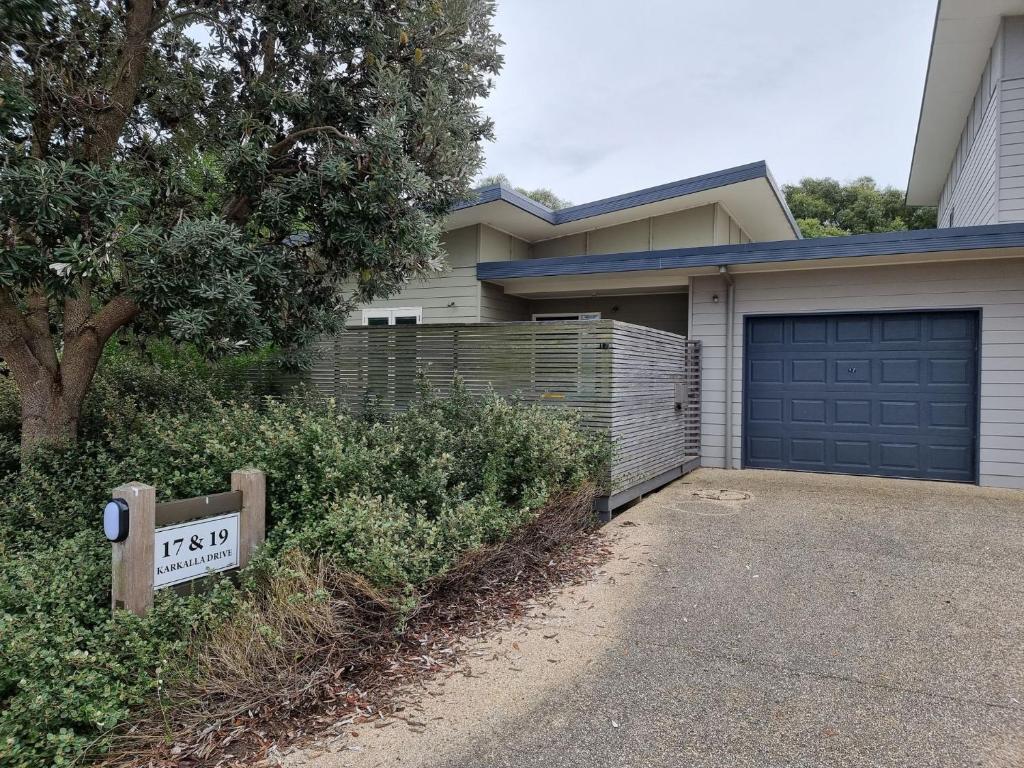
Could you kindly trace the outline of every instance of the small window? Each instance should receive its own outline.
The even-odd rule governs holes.
[[[363,309],[362,314],[362,324],[370,326],[403,325],[422,324],[422,307],[405,307],[403,308],[373,309]]]
[[[533,314],[532,319],[536,321],[548,322],[559,321],[600,320],[602,315],[598,312],[585,312],[583,313],[545,313]]]

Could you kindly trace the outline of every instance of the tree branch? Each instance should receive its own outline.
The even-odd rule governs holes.
[[[25,324],[29,332],[26,342],[38,362],[52,374],[56,374],[59,368],[59,363],[50,328],[49,311],[49,301],[42,289],[34,289],[29,295],[27,301],[27,312],[25,318]]]
[[[86,158],[94,162],[102,162],[108,160],[115,150],[125,123],[132,111],[142,77],[153,31],[156,0],[127,0],[128,11],[125,21],[125,37],[109,88],[110,102],[95,118],[94,133],[86,138],[85,149]]]
[[[344,141],[352,141],[351,137],[347,136],[334,126],[325,125],[306,128],[293,132],[269,148],[269,153],[273,158],[277,158],[283,155],[297,142],[306,136],[318,133],[329,133]]]
[[[344,141],[354,141],[351,137],[347,136],[334,126],[325,125],[305,128],[293,132],[269,148],[268,153],[273,160],[277,161],[281,160],[291,147],[305,137],[319,133],[331,134]],[[241,227],[247,222],[252,212],[253,198],[248,194],[239,194],[230,200],[224,208],[224,216],[227,221]],[[269,170],[276,175],[282,174],[287,175],[292,175],[295,171],[293,166],[287,164],[277,168],[275,163]]]
[[[91,305],[92,283],[90,279],[84,278],[76,285],[77,289],[74,294],[70,294],[65,298],[63,322],[65,341],[80,332],[91,314]]]
[[[98,311],[81,324],[75,334],[65,336],[64,351],[61,362],[62,385],[69,402],[79,403],[88,390],[105,345],[114,333],[133,319],[141,309],[128,297],[119,295],[110,300]]]
[[[13,297],[6,288],[0,288],[0,354],[8,365],[20,389],[23,389],[36,379],[41,367],[28,344],[27,339],[30,333]]]
[[[140,308],[132,299],[123,295],[118,295],[113,298],[91,317],[86,325],[94,328],[101,346],[106,343],[116,331],[127,324],[139,314]]]

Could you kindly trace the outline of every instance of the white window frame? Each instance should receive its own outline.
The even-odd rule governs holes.
[[[552,313],[536,313],[532,315],[532,321],[559,320],[571,321],[574,320],[582,320],[586,321],[595,320],[601,320],[601,312],[554,312]]]
[[[387,318],[387,326],[394,326],[396,317],[407,317],[412,316],[416,318],[416,325],[422,324],[422,307],[399,307],[395,308],[364,308],[362,311],[362,325],[369,325],[369,319]]]

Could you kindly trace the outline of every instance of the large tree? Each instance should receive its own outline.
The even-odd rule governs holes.
[[[927,207],[910,207],[906,205],[904,191],[891,187],[880,188],[871,177],[862,177],[845,184],[831,178],[805,178],[795,185],[785,185],[783,189],[787,202],[805,237],[818,237],[913,229],[935,228],[936,224],[936,209]]]
[[[479,107],[501,65],[500,39],[492,30],[493,0],[15,0],[0,16],[0,351],[22,395],[22,446],[75,439],[80,409],[106,342],[124,325],[198,344],[212,354],[269,342],[297,354],[317,335],[336,329],[353,305],[398,290],[412,275],[439,267],[439,221],[451,204],[466,194],[481,162],[480,144],[493,130]]]

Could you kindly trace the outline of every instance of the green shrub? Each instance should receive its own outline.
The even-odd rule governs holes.
[[[40,450],[18,469],[16,436],[9,427],[9,403],[0,395],[0,472],[5,471],[0,496],[0,763],[18,766],[64,764],[91,748],[102,750],[109,730],[156,693],[169,659],[192,658],[184,650],[238,610],[238,590],[224,579],[204,598],[160,592],[155,609],[144,618],[109,614],[110,550],[99,529],[99,512],[113,487],[132,479],[156,485],[159,498],[180,498],[228,489],[231,470],[251,465],[265,470],[268,480],[268,541],[259,562],[271,563],[284,552],[300,549],[401,594],[414,594],[416,586],[445,571],[464,551],[507,537],[557,488],[573,487],[599,474],[608,448],[558,412],[492,398],[470,399],[458,387],[450,398],[425,398],[407,412],[387,419],[339,415],[331,404],[307,396],[283,402],[258,402],[243,387],[186,355],[178,357],[159,347],[145,354],[118,348],[106,357],[87,407],[83,440],[73,448]]]

